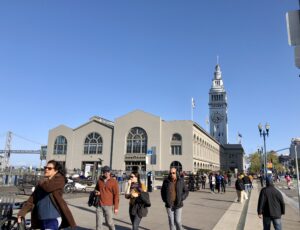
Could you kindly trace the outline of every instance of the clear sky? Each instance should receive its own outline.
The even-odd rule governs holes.
[[[214,69],[219,55],[223,79],[228,96],[229,142],[236,143],[238,131],[243,135],[242,143],[247,154],[254,152],[264,142],[259,136],[257,124],[269,122],[271,126],[270,135],[267,139],[267,150],[276,150],[290,146],[291,138],[300,136],[299,112],[300,72],[294,65],[294,49],[288,45],[285,15],[286,11],[299,9],[298,0],[188,0],[158,0],[64,1],[59,0],[45,1],[24,1],[2,0],[0,4],[0,65],[1,105],[0,122],[0,149],[4,149],[5,135],[8,130],[38,143],[47,144],[48,130],[62,124],[75,128],[88,121],[91,116],[96,115],[112,120],[133,110],[138,109],[160,116],[165,120],[191,120],[191,97],[195,97],[196,105],[193,119],[206,129],[205,121],[208,116],[208,93],[212,83]],[[39,145],[14,136],[12,143],[12,149],[39,149]],[[15,156],[11,158],[11,164],[39,164],[37,156]]]

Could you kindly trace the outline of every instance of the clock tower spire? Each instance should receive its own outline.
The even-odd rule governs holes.
[[[215,68],[214,77],[212,81],[212,86],[209,92],[209,104],[210,126],[210,135],[212,136],[218,141],[222,144],[227,144],[228,133],[227,112],[227,95],[224,86],[222,78],[222,74],[221,69],[219,63],[218,63]]]

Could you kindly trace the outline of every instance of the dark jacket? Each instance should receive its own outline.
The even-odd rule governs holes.
[[[164,203],[165,201],[165,206],[168,208],[179,208],[183,207],[183,202],[187,197],[189,193],[188,189],[185,184],[183,178],[179,178],[177,179],[176,188],[176,199],[174,205],[174,207],[172,204],[170,190],[170,186],[171,182],[170,178],[168,178],[164,180],[161,190],[161,196]]]
[[[147,216],[148,212],[148,207],[152,206],[151,205],[149,194],[148,192],[141,192],[141,194],[136,198],[132,208],[131,209],[131,215],[138,215],[140,218],[145,217]]]
[[[245,190],[245,186],[244,185],[243,180],[238,178],[235,183],[235,186],[236,190],[241,191]]]
[[[36,187],[35,190],[23,206],[21,210],[19,211],[18,216],[25,216],[27,212],[31,211],[31,225],[33,229],[40,229],[40,224],[38,219],[38,215],[36,205],[38,201],[37,198],[37,193],[39,189],[42,189],[50,194],[50,198],[56,208],[59,212],[62,218],[62,222],[60,228],[65,228],[70,227],[74,228],[76,225],[72,214],[63,198],[63,190],[65,183],[65,177],[58,173],[50,180],[41,180]]]
[[[281,218],[281,215],[285,214],[285,206],[284,201],[282,195],[273,185],[269,185],[261,190],[259,197],[257,211],[259,216],[261,214],[264,216],[274,218]]]
[[[247,176],[245,176],[242,178],[244,185],[247,184],[251,184],[251,181],[249,177]]]

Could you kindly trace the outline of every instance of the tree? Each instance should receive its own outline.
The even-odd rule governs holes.
[[[249,158],[250,163],[249,172],[252,173],[256,173],[260,172],[262,164],[261,166],[261,157],[259,153],[257,152],[254,153],[249,155],[248,160]]]
[[[277,152],[276,152],[272,150],[273,151],[268,152],[267,155],[267,161],[272,163],[272,170],[278,173],[280,172],[284,172],[285,171],[284,166],[280,163],[279,162],[279,158],[277,154]]]

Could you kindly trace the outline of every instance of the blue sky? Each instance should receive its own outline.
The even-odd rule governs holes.
[[[235,144],[238,131],[244,136],[242,142],[247,154],[253,152],[264,142],[259,136],[257,124],[269,122],[271,126],[270,135],[267,141],[267,150],[277,150],[289,146],[291,138],[299,136],[299,90],[299,69],[295,68],[293,48],[288,46],[285,12],[299,8],[298,0],[238,0],[197,0],[181,1],[177,0],[127,1],[0,1],[0,82],[1,86],[0,141],[0,149],[4,149],[5,135],[8,130],[39,143],[47,144],[48,130],[62,124],[75,128],[87,121],[91,116],[96,115],[112,120],[133,110],[138,109],[161,116],[164,120],[184,120],[191,119],[191,97],[195,97],[196,105],[193,119],[206,129],[205,120],[208,115],[208,93],[211,86],[217,54],[219,55],[223,79],[228,96],[229,142]],[[12,144],[13,149],[38,149],[39,145],[14,137]],[[12,156],[11,160],[13,164],[38,164],[38,156]]]

